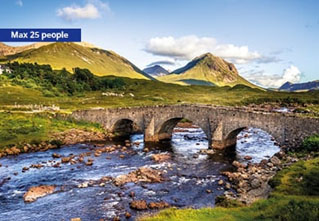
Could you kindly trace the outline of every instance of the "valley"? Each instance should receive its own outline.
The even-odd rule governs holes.
[[[317,179],[312,179],[318,175],[318,135],[303,136],[302,133],[319,119],[319,90],[307,90],[300,92],[269,90],[255,85],[241,77],[234,65],[210,53],[195,58],[185,66],[170,73],[159,67],[142,71],[127,60],[114,52],[97,48],[89,44],[54,43],[20,48],[2,47],[0,85],[0,221],[8,217],[21,220],[166,220],[274,220],[292,220],[295,215],[300,221],[303,216],[316,221],[318,204]],[[279,122],[267,122],[273,115],[293,117],[307,124],[303,126],[295,125],[293,129]],[[223,119],[222,114],[199,116],[193,107],[219,109],[227,116],[227,120],[213,121]],[[223,150],[217,148],[211,141],[211,137],[220,137],[226,141]],[[259,113],[262,120],[251,119],[244,121],[244,113]],[[157,122],[171,113],[175,107],[183,114],[169,116],[162,126]],[[227,135],[222,126],[230,127],[241,121],[247,123],[238,125]],[[303,141],[296,145],[285,145],[291,140],[297,140],[297,135],[303,137]],[[99,116],[92,113],[115,111],[119,116],[110,114]],[[84,119],[75,119],[76,111],[82,111]],[[288,136],[288,131],[294,131],[295,139]],[[147,110],[142,118],[138,108]],[[162,110],[161,114],[149,119],[152,114]],[[154,142],[150,142],[147,136],[155,136]],[[128,115],[122,114],[126,110],[131,110]],[[269,134],[281,134],[275,138]],[[242,116],[233,120],[234,115]]]

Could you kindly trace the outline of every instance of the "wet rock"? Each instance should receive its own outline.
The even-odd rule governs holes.
[[[52,167],[56,168],[60,167],[61,164],[59,162],[57,163],[52,165]]]
[[[232,165],[236,167],[237,168],[243,168],[244,166],[244,165],[237,161],[233,161]]]
[[[224,183],[224,181],[223,180],[219,180],[218,183],[218,185],[223,185]]]
[[[26,154],[27,153],[29,149],[26,145],[25,147],[24,145],[23,150]]]
[[[33,202],[37,200],[38,198],[43,197],[45,196],[53,193],[55,189],[55,186],[49,185],[43,185],[39,186],[36,186],[29,188],[29,190],[25,193],[23,197],[25,202]]]
[[[119,156],[121,159],[125,158],[125,154],[124,156],[123,154]]]
[[[135,200],[131,202],[130,205],[131,208],[137,210],[147,210],[148,208],[148,206],[145,200]]]
[[[144,167],[142,167],[125,175],[121,175],[115,178],[114,181],[115,185],[119,186],[123,185],[127,183],[133,182],[135,183],[139,182],[156,183],[162,182],[164,180],[162,176],[162,172],[161,171],[150,168]]]
[[[245,156],[244,159],[247,160],[252,160],[252,157],[250,156]]]
[[[210,194],[211,192],[212,194],[212,190],[208,189],[206,189],[206,193]]]
[[[93,161],[95,161],[91,158],[89,158],[87,162],[84,164],[87,166],[92,166],[93,165]]]
[[[23,167],[22,172],[24,172],[30,169],[27,167]]]
[[[125,216],[127,219],[131,218],[132,215],[128,212],[127,213],[126,211]]]
[[[129,194],[130,197],[133,198],[135,197],[135,192],[131,191]]]
[[[71,221],[81,221],[81,218],[71,218]]]
[[[60,154],[54,153],[52,155],[53,158],[60,158],[62,156]]]
[[[149,150],[148,148],[144,148],[143,151],[144,152],[146,153],[150,151]]]
[[[199,155],[198,154],[194,154],[193,157],[195,159],[199,158]]]
[[[168,202],[161,201],[159,202],[150,202],[148,205],[149,208],[152,209],[162,209],[170,207],[170,204],[166,203]]]
[[[271,162],[267,163],[267,166],[271,168],[272,167],[274,166],[273,163],[269,163]]]
[[[101,156],[101,152],[97,151],[94,153],[95,158],[96,157],[100,157]]]
[[[12,178],[10,177],[8,177],[4,179],[1,181],[0,179],[0,188],[2,186]]]
[[[153,154],[151,157],[151,159],[155,161],[156,162],[160,163],[161,162],[165,162],[170,160],[171,159],[171,155],[167,153],[162,153],[164,154]]]
[[[225,185],[225,189],[229,189],[227,190],[231,189],[231,184],[227,182]]]
[[[80,184],[79,183],[78,188],[87,188],[89,186],[89,182],[84,182]]]
[[[29,167],[32,168],[34,168],[39,169],[43,167],[43,165],[39,164],[33,164]]]
[[[281,162],[281,161],[278,157],[274,156],[270,158],[270,162],[274,165],[276,166],[280,164]]]
[[[72,158],[73,157],[65,157],[61,158],[61,163],[65,163],[63,164],[69,163]]]

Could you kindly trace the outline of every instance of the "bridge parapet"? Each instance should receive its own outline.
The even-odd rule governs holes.
[[[270,112],[263,112],[245,108],[213,106],[209,105],[164,105],[162,106],[132,107],[124,108],[97,109],[83,110],[76,111],[72,113],[73,118],[94,122],[101,123],[108,131],[112,132],[130,127],[134,125],[144,132],[144,138],[146,142],[158,142],[165,139],[170,139],[174,128],[181,119],[185,118],[202,128],[205,133],[213,148],[224,148],[236,144],[237,136],[240,131],[247,127],[252,127],[259,128],[271,134],[280,145],[285,145],[291,147],[295,147],[299,145],[305,137],[315,134],[319,134],[319,119],[299,116],[294,114],[290,114]],[[125,124],[121,125],[122,120]]]

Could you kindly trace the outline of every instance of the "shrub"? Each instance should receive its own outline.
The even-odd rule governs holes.
[[[217,198],[216,196],[215,202],[216,206],[218,206],[226,208],[231,208],[240,207],[244,205],[239,201],[235,200],[233,200],[229,199],[224,196],[218,196]]]
[[[302,144],[300,149],[302,150],[311,151],[319,151],[319,135],[314,135],[312,136],[311,136],[305,139]]]

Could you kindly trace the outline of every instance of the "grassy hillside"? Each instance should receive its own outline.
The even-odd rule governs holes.
[[[222,208],[222,207],[198,209],[199,210],[189,209],[168,209],[149,217],[142,218],[139,220],[148,221],[158,221],[162,220],[177,221],[191,220],[194,221],[222,220],[232,221],[233,220],[247,221],[256,220],[266,220],[313,221],[318,220],[319,214],[319,166],[319,158],[314,158],[316,159],[305,161],[300,161],[278,173],[273,180],[273,184],[275,188],[269,199],[265,200],[260,200],[248,207]]]
[[[124,87],[120,89],[116,88],[99,91],[92,91],[75,94],[74,96],[47,96],[46,91],[40,88],[27,88],[16,84],[3,76],[0,76],[0,109],[8,110],[14,108],[14,105],[26,105],[35,104],[50,105],[54,104],[66,110],[84,109],[92,107],[101,107],[138,106],[168,104],[195,103],[232,106],[237,105],[245,105],[253,103],[260,104],[267,102],[274,102],[286,104],[297,102],[300,103],[314,103],[319,104],[319,92],[296,93],[278,92],[271,92],[263,91],[242,86],[228,87],[194,86],[182,86],[174,84],[168,84],[161,82],[125,78],[121,78],[124,83]],[[106,96],[102,95],[102,91],[109,92],[113,92],[119,94],[123,94],[123,97],[117,96]],[[319,111],[318,105],[314,105],[306,108],[310,108],[314,111]],[[105,77],[108,79],[114,79],[114,77]]]
[[[229,63],[224,60],[209,53],[208,53],[196,58],[190,62],[185,66],[172,72],[171,74],[163,76],[157,78],[158,80],[169,83],[174,83],[182,85],[186,85],[198,82],[205,82],[210,83],[214,85],[221,86],[234,86],[240,84],[255,88],[257,87],[240,76],[238,74],[237,70],[233,64]]]
[[[43,64],[50,64],[53,69],[60,69],[65,68],[69,71],[76,67],[82,68],[86,68],[96,75],[101,76],[113,75],[116,76],[143,79],[150,79],[150,77],[140,70],[134,65],[124,58],[113,52],[96,48],[86,47],[73,43],[56,43],[52,44],[46,45],[39,48],[27,50],[20,53],[2,58],[2,62],[11,61],[25,62]]]

